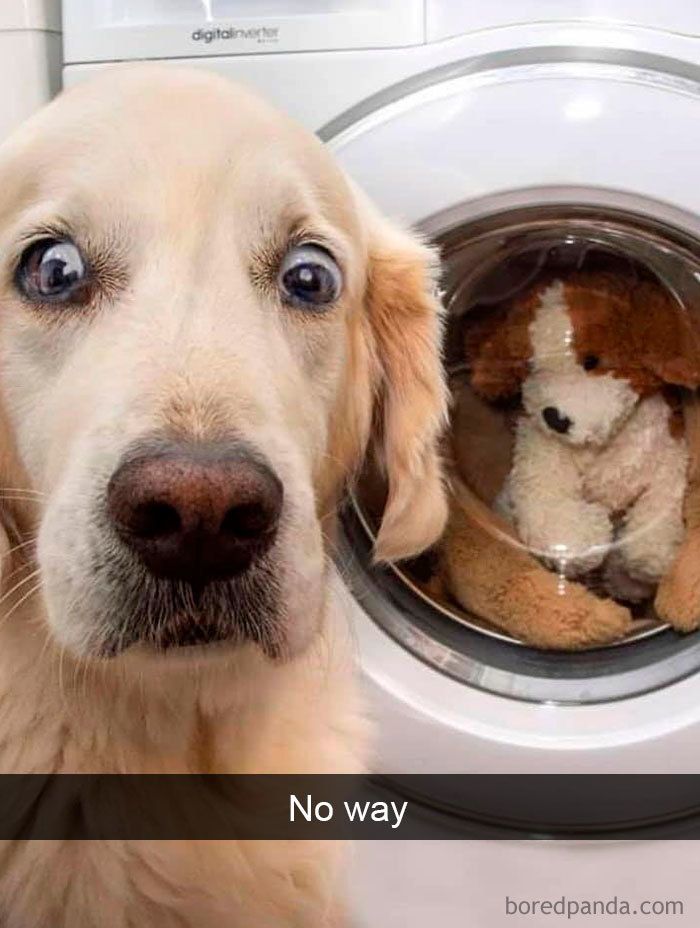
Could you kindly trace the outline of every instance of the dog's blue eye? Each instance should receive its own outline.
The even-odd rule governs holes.
[[[321,308],[335,301],[340,294],[342,286],[342,277],[341,272],[335,260],[324,248],[310,243],[291,248],[283,259],[278,279],[283,298],[286,302],[304,308]]]
[[[17,277],[18,286],[29,299],[38,302],[66,302],[74,299],[85,282],[87,275],[86,264],[78,247],[68,239],[43,239],[32,244],[25,251],[18,266]]]

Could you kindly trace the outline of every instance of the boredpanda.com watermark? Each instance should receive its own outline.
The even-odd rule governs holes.
[[[642,916],[669,917],[685,915],[685,906],[682,900],[642,900],[635,902],[615,896],[607,899],[577,899],[564,896],[554,899],[517,899],[505,896],[505,914],[509,916],[533,917],[558,916],[568,920],[589,916]]]

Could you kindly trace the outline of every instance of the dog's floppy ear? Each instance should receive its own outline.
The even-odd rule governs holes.
[[[442,534],[448,514],[439,451],[439,438],[447,418],[447,392],[441,357],[442,314],[436,287],[438,255],[412,235],[390,224],[369,207],[370,235],[365,303],[367,320],[373,348],[376,383],[376,400],[373,423],[373,437],[378,460],[387,477],[388,494],[375,549],[377,561],[393,561],[416,555],[436,541]]]
[[[700,329],[687,312],[681,309],[661,287],[646,280],[637,286],[634,291],[632,329],[637,345],[638,356],[644,365],[664,383],[694,389],[700,386]]]

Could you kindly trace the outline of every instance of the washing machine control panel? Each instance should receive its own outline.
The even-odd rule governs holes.
[[[65,62],[72,63],[137,59],[259,54],[264,53],[397,47],[423,43],[425,34],[425,0],[63,0]]]

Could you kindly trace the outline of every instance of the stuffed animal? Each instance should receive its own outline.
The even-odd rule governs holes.
[[[491,610],[491,620],[539,646],[573,648],[611,640],[630,628],[630,613],[615,602],[595,597],[570,578],[592,582],[620,601],[633,602],[649,597],[675,563],[684,534],[683,506],[688,472],[688,449],[677,388],[693,389],[700,384],[700,353],[696,333],[684,313],[653,279],[605,272],[578,272],[540,282],[474,326],[465,326],[471,385],[479,398],[495,403],[521,396],[522,404],[514,429],[512,466],[496,504],[505,518],[497,530],[491,522],[486,542],[484,525],[495,517],[485,505],[480,509],[468,485],[460,489],[461,503],[446,537],[444,557],[449,588],[468,609],[480,598],[454,552],[486,543],[492,560],[494,543],[505,549],[505,533],[511,533],[508,555],[498,567],[512,582],[526,574],[538,589],[520,593],[521,605],[514,605],[506,588],[498,603],[490,595],[479,611]],[[555,571],[546,582],[540,566],[532,555]],[[532,614],[535,601],[545,616]],[[663,616],[673,622],[673,606]],[[553,625],[546,627],[548,607]]]
[[[658,617],[679,631],[688,632],[700,627],[700,404],[690,400],[684,407],[684,419],[689,453],[688,484],[684,504],[685,535],[672,566],[659,585],[654,604]]]
[[[543,649],[576,650],[615,641],[632,630],[632,617],[628,608],[610,599],[599,598],[582,584],[557,576],[531,555],[517,537],[514,527],[494,511],[493,505],[511,468],[513,436],[502,416],[474,393],[467,382],[454,389],[453,427],[448,434],[445,455],[449,468],[451,495],[450,518],[440,549],[439,589],[437,579],[433,581],[433,592],[443,596],[448,595],[465,609],[518,639]]]

